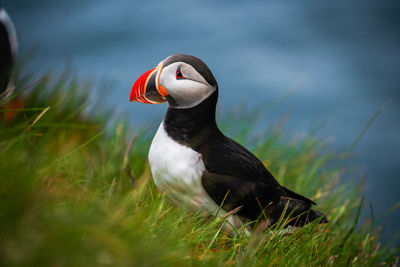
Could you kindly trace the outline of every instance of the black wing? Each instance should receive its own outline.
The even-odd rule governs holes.
[[[223,203],[222,207],[226,210],[230,210],[239,207],[238,215],[246,217],[252,220],[256,220],[260,215],[263,209],[270,206],[279,216],[284,206],[277,209],[277,205],[283,203],[281,197],[286,197],[301,201],[308,208],[314,203],[310,200],[280,185],[269,171],[265,167],[261,161],[245,148],[231,139],[226,137],[221,133],[208,140],[207,145],[200,146],[198,150],[202,155],[205,166],[207,170],[203,173],[202,182],[203,186],[212,199],[219,205]]]

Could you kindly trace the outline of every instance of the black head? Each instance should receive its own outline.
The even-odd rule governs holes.
[[[212,73],[206,64],[200,59],[196,57],[190,55],[182,54],[176,54],[171,56],[170,56],[163,61],[163,63],[164,67],[176,62],[183,62],[188,64],[192,66],[198,73],[202,75],[202,76],[210,85],[214,86],[218,85]]]

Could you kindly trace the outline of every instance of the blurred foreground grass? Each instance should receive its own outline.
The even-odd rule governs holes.
[[[33,85],[22,80],[17,83],[16,94],[0,102],[0,266],[197,266],[296,266],[343,266],[348,265],[361,266],[394,265],[397,261],[398,248],[383,247],[379,242],[379,232],[368,222],[360,224],[358,217],[362,202],[360,195],[361,188],[342,178],[342,169],[335,167],[341,154],[325,152],[323,143],[311,137],[287,143],[283,141],[279,130],[270,131],[251,141],[252,149],[264,162],[281,183],[317,202],[319,210],[327,214],[331,223],[324,225],[313,224],[297,230],[291,235],[275,230],[249,237],[243,236],[230,237],[223,233],[220,220],[205,217],[200,214],[190,214],[169,205],[156,189],[151,179],[147,162],[147,153],[155,128],[132,131],[124,121],[110,122],[110,115],[92,106],[88,109],[88,88],[65,76],[53,81],[46,77]],[[233,113],[224,120],[223,128],[231,133],[237,141],[246,142],[251,134],[251,123],[241,124],[234,123],[245,116]],[[132,185],[124,167],[124,156],[128,152],[130,165],[136,184]],[[137,135],[131,150],[126,150],[133,135]]]

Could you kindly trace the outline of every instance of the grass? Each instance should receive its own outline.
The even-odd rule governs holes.
[[[167,203],[164,196],[159,193],[152,182],[147,161],[147,152],[156,127],[132,131],[124,120],[110,122],[109,113],[92,106],[88,109],[88,89],[66,75],[56,80],[46,77],[35,83],[30,84],[25,80],[17,81],[15,95],[0,101],[0,266],[294,266],[298,265],[305,266],[372,266],[397,264],[399,249],[382,245],[379,241],[379,231],[372,226],[372,222],[361,223],[358,218],[362,207],[361,187],[344,178],[344,169],[336,164],[343,154],[335,152],[326,152],[325,143],[313,137],[285,142],[278,127],[255,137],[252,130],[253,113],[240,114],[240,110],[232,110],[224,119],[223,129],[240,142],[250,144],[252,149],[264,162],[281,183],[315,200],[318,204],[318,210],[325,212],[332,222],[324,225],[312,224],[288,234],[280,230],[284,224],[284,220],[272,230],[250,236],[238,235],[231,237],[222,232],[222,219],[208,218],[201,214],[190,214]],[[133,136],[137,136],[131,149],[126,149]],[[236,123],[244,117],[248,123]],[[131,175],[135,180],[135,185],[131,184]],[[128,161],[131,173],[126,171]]]

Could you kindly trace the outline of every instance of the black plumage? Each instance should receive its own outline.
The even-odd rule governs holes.
[[[0,54],[1,52],[0,61],[0,97],[7,88],[10,78],[13,66],[15,60],[16,46],[15,32],[12,23],[7,14],[4,8],[0,6],[0,12],[2,15],[0,21]]]
[[[205,72],[207,81],[215,84],[216,90],[205,100],[197,106],[190,108],[174,108],[170,106],[164,119],[164,127],[167,134],[178,143],[189,147],[201,154],[206,169],[202,177],[202,185],[211,198],[219,205],[228,211],[240,207],[237,214],[252,221],[257,220],[263,213],[267,215],[270,224],[276,223],[287,205],[287,214],[297,218],[288,224],[300,226],[319,218],[321,223],[328,222],[327,218],[319,212],[311,209],[311,205],[316,204],[306,197],[302,196],[279,184],[258,158],[241,145],[226,136],[219,130],[215,118],[215,112],[218,95],[218,87],[213,76],[204,63],[200,60],[191,56],[179,55],[179,59],[174,58],[174,61],[183,61],[190,64],[204,76]],[[174,100],[167,98],[170,103]]]

